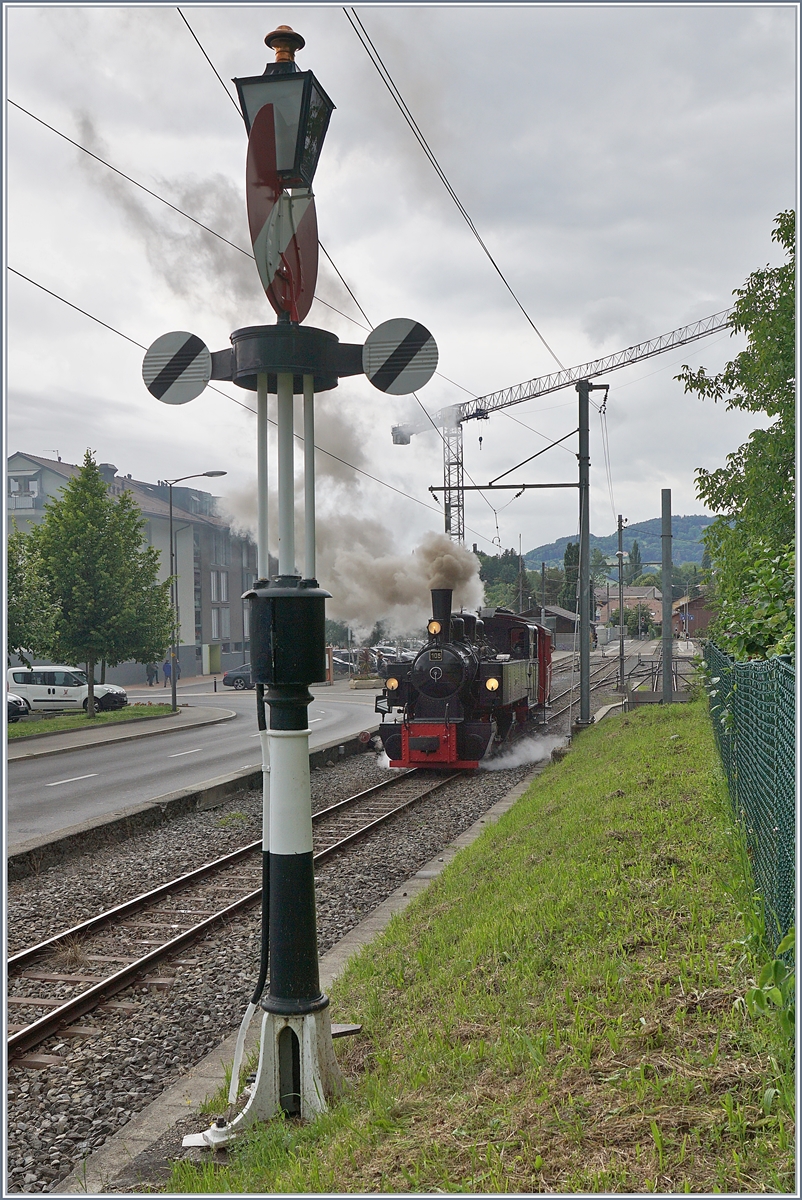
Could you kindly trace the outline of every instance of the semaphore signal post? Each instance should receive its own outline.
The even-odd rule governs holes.
[[[200,394],[210,379],[228,381],[257,395],[258,581],[246,595],[251,611],[251,671],[257,690],[257,717],[263,756],[262,958],[260,972],[239,1033],[228,1101],[236,1101],[246,1029],[258,1009],[262,1014],[259,1068],[245,1108],[231,1121],[221,1118],[208,1131],[184,1138],[184,1146],[223,1144],[255,1121],[268,1119],[280,1111],[309,1118],[321,1111],[342,1086],[332,1044],[328,997],[321,991],[318,968],[309,766],[309,685],[326,681],[325,600],[330,596],[315,579],[314,394],[336,388],[340,378],[364,374],[379,391],[391,395],[407,394],[429,382],[437,366],[437,347],[431,333],[417,321],[397,317],[375,328],[363,346],[340,343],[332,332],[301,325],[313,303],[318,265],[318,237],[312,181],[334,106],[311,71],[300,71],[294,60],[305,39],[287,26],[279,26],[264,39],[276,56],[261,75],[234,80],[249,137],[246,164],[246,191],[249,225],[258,275],[277,322],[233,331],[230,348],[211,353],[199,337],[183,332],[162,335],[148,351],[142,368],[145,385],[162,403],[183,404]],[[270,579],[268,549],[267,403],[269,394],[276,394],[278,455],[278,573]],[[295,552],[294,396],[303,396],[305,561],[300,572]]]

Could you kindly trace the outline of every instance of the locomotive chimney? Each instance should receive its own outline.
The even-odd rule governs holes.
[[[432,604],[432,617],[440,623],[442,631],[447,640],[450,636],[450,628],[452,597],[452,589],[443,588],[433,589],[431,590]]]

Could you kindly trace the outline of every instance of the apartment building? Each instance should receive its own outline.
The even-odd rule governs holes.
[[[217,514],[216,497],[200,489],[184,485],[173,486],[173,538],[178,587],[177,600],[180,629],[179,659],[182,677],[219,672],[249,660],[248,610],[240,598],[256,579],[257,559],[255,542],[232,532],[228,523]],[[8,458],[7,483],[7,506],[9,529],[13,520],[24,533],[43,519],[47,500],[58,496],[68,479],[78,473],[78,465],[20,452]],[[103,462],[98,466],[112,496],[128,489],[141,510],[145,523],[143,531],[144,540],[160,552],[160,579],[169,576],[169,487],[162,481],[151,483],[119,475],[115,465]],[[106,681],[127,684],[144,681],[144,665],[127,663],[107,671]]]

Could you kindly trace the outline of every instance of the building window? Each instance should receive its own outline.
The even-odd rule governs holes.
[[[231,634],[230,627],[230,611],[229,607],[223,607],[218,610],[220,614],[220,637],[224,640],[230,639]]]
[[[213,535],[213,561],[222,565],[229,565],[230,561],[230,538],[227,530],[215,531]]]
[[[221,602],[227,602],[229,598],[228,589],[228,580],[229,576],[227,571],[219,571],[219,598]]]
[[[248,603],[243,606],[243,638],[248,639],[250,635],[250,607]]]
[[[211,636],[213,641],[216,641],[220,639],[220,620],[219,616],[220,610],[214,607],[211,611]]]
[[[219,572],[214,570],[210,571],[211,591],[211,602],[218,602],[220,598],[218,582],[219,578]]]

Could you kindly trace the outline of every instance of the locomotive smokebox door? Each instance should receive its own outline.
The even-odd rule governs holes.
[[[253,683],[271,686],[292,685],[307,685],[326,681],[325,625],[325,601],[331,594],[316,586],[305,586],[307,582],[295,576],[281,576],[269,582],[259,581],[256,587],[243,595],[250,603],[250,631],[251,675]]]

